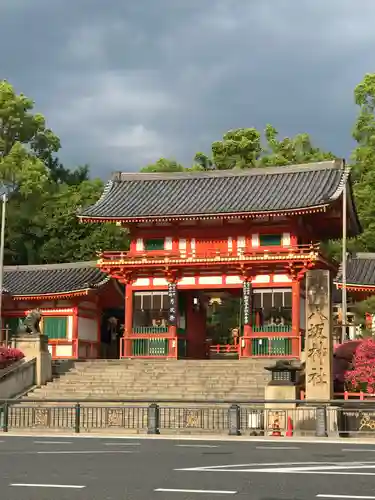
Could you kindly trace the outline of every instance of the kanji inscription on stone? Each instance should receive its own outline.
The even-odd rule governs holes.
[[[317,400],[332,400],[333,392],[332,361],[332,329],[331,322],[332,314],[331,291],[331,278],[330,271],[326,270],[310,270],[306,276],[306,340],[305,344],[306,364],[306,398]]]

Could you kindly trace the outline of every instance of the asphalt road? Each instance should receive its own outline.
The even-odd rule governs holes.
[[[48,437],[20,437],[0,435],[0,498],[7,500],[138,500],[160,499],[183,500],[192,499],[245,498],[249,500],[294,500],[333,499],[375,500],[375,445],[354,445],[349,442],[334,444],[300,443],[291,441],[269,442],[195,441],[191,440],[139,439]]]

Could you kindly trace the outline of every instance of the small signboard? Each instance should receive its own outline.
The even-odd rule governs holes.
[[[244,281],[243,284],[243,315],[244,325],[248,325],[251,324],[252,318],[252,286],[250,282],[248,281]]]
[[[177,324],[177,285],[173,283],[169,283],[168,286],[169,309],[168,314],[168,321],[169,325],[174,326],[178,325]]]

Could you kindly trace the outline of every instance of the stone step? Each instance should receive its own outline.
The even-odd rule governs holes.
[[[216,383],[212,384],[172,384],[174,383],[161,384],[155,383],[149,384],[146,382],[142,384],[109,384],[111,383],[103,384],[69,384],[61,385],[49,384],[43,387],[44,389],[49,390],[54,389],[62,392],[72,390],[78,387],[92,388],[96,388],[104,390],[114,388],[117,390],[142,390],[147,390],[147,388],[159,388],[164,387],[168,389],[172,389],[175,388],[181,390],[187,390],[198,387],[203,387],[209,390],[235,390],[236,388],[241,389],[245,388],[249,389],[266,386],[265,384],[260,382],[256,383],[252,382],[251,384],[241,383],[234,383],[228,382],[225,384],[220,384]]]
[[[174,393],[166,392],[148,392],[147,394],[137,393],[106,393],[108,394],[98,393],[78,392],[74,394],[66,395],[56,394],[34,395],[30,395],[28,399],[85,399],[89,398],[96,399],[133,399],[156,400],[161,399],[165,400],[174,399],[192,399],[204,397],[211,400],[220,399],[236,400],[237,399],[245,400],[250,399],[264,399],[264,391],[257,392],[231,393],[213,393],[197,392],[195,393],[184,394],[178,392]]]
[[[246,394],[258,392],[264,392],[264,388],[260,387],[248,389],[244,388],[237,390],[230,389],[224,390],[221,388],[207,390],[200,387],[192,388],[187,391],[182,391],[178,388],[160,388],[156,387],[150,388],[145,388],[142,390],[134,390],[130,389],[126,390],[121,390],[113,389],[103,390],[95,388],[91,389],[77,387],[76,389],[71,391],[45,390],[41,389],[41,390],[28,393],[34,395],[38,394],[43,395],[50,395],[55,394],[61,397],[79,393],[115,394],[128,394],[132,393],[137,394],[148,394],[152,392],[156,393],[179,394],[189,394],[196,393],[217,394],[225,393],[234,394]]]
[[[147,400],[169,399],[184,400],[218,400],[222,399],[243,401],[250,400],[260,400],[264,398],[264,388],[270,377],[263,367],[271,364],[271,360],[220,360],[108,360],[80,361],[72,363],[67,371],[45,386],[27,394],[27,399],[38,399],[42,405],[44,399],[71,399],[84,400],[88,398],[108,400],[112,399]]]
[[[196,387],[191,387],[187,389],[182,389],[179,387],[159,387],[155,386],[151,387],[144,387],[139,389],[135,388],[120,389],[113,387],[104,389],[96,387],[89,388],[78,386],[70,390],[62,391],[51,387],[50,389],[46,388],[42,388],[34,391],[32,394],[58,394],[62,395],[66,394],[70,394],[78,392],[116,393],[145,393],[153,391],[187,393],[195,392],[216,393],[220,393],[229,392],[234,394],[248,392],[257,392],[265,389],[261,386],[258,386],[249,388],[243,387],[237,389],[232,387],[226,388],[218,387],[214,388]]]

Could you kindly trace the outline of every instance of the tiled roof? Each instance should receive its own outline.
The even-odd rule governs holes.
[[[4,289],[12,296],[48,296],[73,293],[98,288],[110,279],[96,267],[96,262],[89,262],[83,262],[60,264],[39,265],[9,266],[4,266]]]
[[[280,213],[284,211],[294,211],[325,206],[331,204],[341,196],[344,182],[349,177],[349,171],[340,160],[301,165],[252,169],[203,172],[155,173],[118,173],[108,182],[102,196],[97,203],[83,210],[79,217],[83,220],[130,220],[160,218],[193,217],[213,215]]]
[[[365,287],[375,287],[375,253],[359,253],[347,259],[347,277],[346,282],[348,286]],[[342,272],[341,267],[334,283],[342,284]]]

